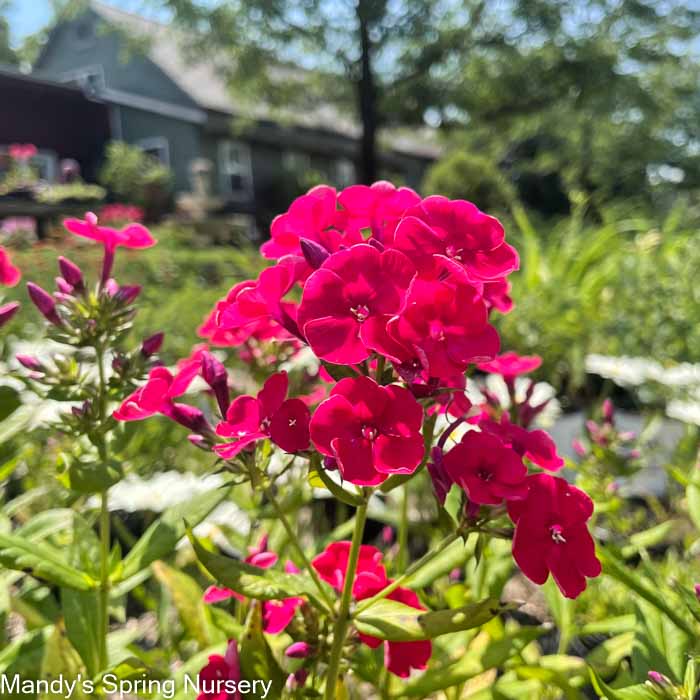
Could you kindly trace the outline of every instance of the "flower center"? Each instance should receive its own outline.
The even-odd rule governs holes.
[[[362,434],[363,438],[369,441],[372,441],[376,439],[378,432],[376,428],[372,426],[366,425],[362,427]]]
[[[261,420],[260,427],[261,431],[266,433],[270,431],[269,430],[271,422],[269,417],[265,417]]]
[[[477,472],[477,476],[482,480],[488,482],[493,479],[493,473],[488,470],[484,468],[480,468]]]
[[[446,253],[448,257],[461,262],[463,261],[464,250],[453,245],[448,245],[446,249]]]
[[[565,544],[566,540],[563,534],[561,525],[556,524],[549,527],[551,537],[553,541],[557,544]]]
[[[290,418],[288,422],[288,424],[290,428],[295,426],[297,422],[296,418]]]
[[[352,307],[349,309],[359,323],[363,323],[370,315],[370,311],[367,305],[361,304]]]
[[[443,326],[441,322],[437,320],[429,321],[429,332],[430,338],[436,341],[442,341],[445,339],[445,335]]]

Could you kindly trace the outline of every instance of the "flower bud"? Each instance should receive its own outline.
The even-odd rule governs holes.
[[[19,309],[21,305],[17,302],[10,302],[10,303],[0,306],[0,328],[4,325],[9,322]]]
[[[299,641],[291,644],[285,651],[285,655],[289,658],[301,659],[308,657],[311,651],[311,646],[307,642]]]
[[[138,285],[126,285],[118,288],[116,294],[114,295],[116,299],[127,305],[132,303],[137,298],[141,291],[142,287]]]
[[[193,432],[199,434],[204,434],[213,432],[211,427],[200,409],[186,404],[174,404],[170,412],[169,416],[177,422]]]
[[[694,586],[694,591],[695,595],[699,602],[700,602],[700,583],[696,583]]]
[[[614,408],[613,404],[609,399],[605,399],[602,405],[602,413],[604,420],[608,423],[612,423],[614,418]]]
[[[29,282],[27,287],[30,298],[41,314],[51,323],[58,326],[62,325],[62,322],[56,311],[54,298],[47,292],[36,284]]]
[[[203,352],[202,357],[201,371],[203,379],[213,390],[217,400],[222,416],[225,416],[229,406],[230,401],[228,385],[228,374],[226,368],[214,355],[209,352]]]
[[[28,355],[19,354],[15,356],[17,360],[24,368],[34,371],[43,372],[45,368],[43,364],[36,357]]]
[[[164,332],[159,332],[144,340],[141,347],[141,353],[145,358],[149,358],[154,354],[158,352],[162,346],[164,338]]]
[[[580,456],[586,456],[587,450],[585,446],[581,440],[577,439],[572,439],[572,447],[575,452]]]
[[[440,504],[444,505],[447,495],[451,488],[453,483],[443,465],[442,458],[442,450],[438,447],[434,447],[431,453],[432,459],[428,462],[427,466],[432,482],[435,494]]]
[[[308,672],[305,668],[300,668],[294,673],[289,675],[286,682],[286,688],[289,690],[294,690],[304,685],[308,677]]]
[[[387,546],[392,544],[394,540],[394,531],[392,527],[386,524],[382,530],[382,540],[383,544],[387,545]]]
[[[56,277],[55,280],[57,286],[58,292],[63,298],[67,295],[72,295],[74,290],[72,286],[62,277]]]
[[[300,238],[299,241],[303,256],[310,267],[317,270],[329,256],[329,252],[325,247],[318,243],[309,239],[304,238]]]
[[[58,261],[61,274],[65,281],[77,291],[82,292],[84,289],[84,281],[82,272],[77,265],[68,259],[62,256],[59,256]]]

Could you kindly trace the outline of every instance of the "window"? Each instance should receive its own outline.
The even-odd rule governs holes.
[[[170,163],[169,145],[168,140],[164,137],[150,137],[137,141],[137,144],[143,151],[157,160],[164,166],[169,167]]]
[[[218,159],[221,193],[237,199],[244,199],[252,196],[253,188],[252,167],[250,149],[248,145],[238,141],[223,141],[219,143]]]
[[[71,71],[63,74],[63,82],[68,82],[76,84],[80,86],[88,96],[98,95],[104,90],[105,85],[104,71],[102,65],[96,65],[92,66],[88,66]]]
[[[309,154],[299,151],[285,151],[283,154],[283,166],[284,170],[293,175],[302,176],[307,172],[311,170],[311,158]]]

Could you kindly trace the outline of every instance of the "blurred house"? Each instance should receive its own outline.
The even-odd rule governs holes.
[[[246,121],[243,128],[233,128],[237,113],[235,97],[213,62],[196,61],[184,46],[176,29],[93,1],[86,12],[54,27],[35,66],[35,76],[81,86],[87,95],[107,105],[112,138],[139,145],[173,169],[176,191],[184,192],[192,189],[191,166],[203,158],[211,162],[212,192],[228,211],[256,214],[258,219],[288,206],[289,184],[295,178],[301,185],[310,172],[339,187],[356,181],[359,126],[329,108],[283,120],[261,113]],[[395,138],[381,151],[382,176],[416,187],[426,167],[439,155],[434,144]],[[142,51],[132,45],[143,39]]]

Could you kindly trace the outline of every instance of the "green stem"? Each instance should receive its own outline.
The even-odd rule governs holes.
[[[403,496],[401,506],[401,514],[398,535],[398,542],[399,548],[397,560],[397,571],[404,571],[407,565],[408,559],[408,509],[409,491],[408,484],[404,484],[403,489]]]
[[[109,629],[109,593],[110,589],[109,570],[110,548],[110,519],[108,503],[108,494],[105,490],[102,494],[101,504],[100,527],[101,557],[100,596],[100,609],[99,613],[100,633],[98,638],[100,643],[99,656],[101,669],[106,669],[108,665],[107,640]]]
[[[285,515],[279,503],[274,496],[271,489],[266,489],[266,495],[276,512],[287,534],[292,545],[303,563],[305,568],[309,573],[317,588],[321,597],[331,611],[333,607],[333,602],[329,597],[317,573],[302,548],[297,536]]]
[[[100,530],[100,580],[98,622],[99,626],[98,632],[100,669],[105,670],[108,665],[107,640],[109,629],[109,611],[110,573],[109,569],[110,559],[110,520],[108,491],[104,490],[101,495]],[[98,408],[99,414],[99,430],[98,449],[100,458],[105,465],[108,460],[107,446],[104,432],[107,404],[107,388],[104,367],[104,352],[101,346],[96,346],[96,360],[98,365],[99,383]]]
[[[434,548],[427,552],[424,556],[409,567],[405,573],[387,586],[374,596],[363,601],[356,609],[355,614],[362,612],[378,601],[383,599],[405,583],[420,569],[431,561],[453,542],[463,535],[460,531],[450,534],[445,538]]]
[[[349,613],[352,596],[352,592],[367,515],[367,503],[357,508],[355,520],[355,525],[338,615],[334,628],[332,645],[326,677],[324,700],[336,700],[336,687],[340,669],[342,654],[350,621]]]

